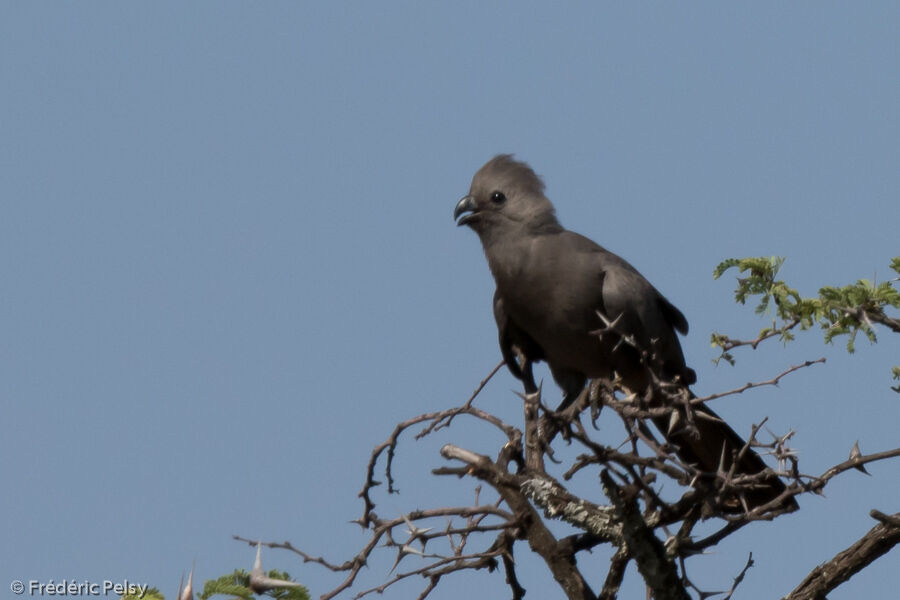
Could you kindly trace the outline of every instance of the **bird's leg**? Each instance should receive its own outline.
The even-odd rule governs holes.
[[[588,379],[583,375],[575,372],[555,370],[551,369],[555,380],[563,390],[565,394],[563,400],[554,413],[559,414],[574,403],[584,391]]]
[[[586,377],[576,372],[559,370],[551,368],[551,372],[555,380],[565,393],[563,401],[555,411],[547,410],[541,421],[540,432],[543,446],[549,449],[550,444],[555,436],[562,431],[564,437],[568,438],[568,419],[563,417],[561,413],[579,399],[580,395],[585,392]]]
[[[519,378],[522,380],[526,394],[531,395],[538,392],[538,388],[534,380],[533,371],[533,363],[520,351],[516,351],[517,363],[519,374]]]
[[[603,400],[600,394],[614,393],[604,386],[604,382],[600,379],[592,379],[589,384],[588,401],[592,425],[595,430],[599,430],[597,423],[603,404]]]
[[[555,411],[556,414],[560,413],[573,404],[579,397],[583,393],[583,389],[575,391],[570,391],[566,393],[562,401]]]

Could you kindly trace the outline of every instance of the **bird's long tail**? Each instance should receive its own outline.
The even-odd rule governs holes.
[[[675,447],[677,455],[684,461],[706,472],[715,473],[721,468],[726,472],[730,469],[734,459],[747,443],[739,435],[713,411],[704,405],[694,407],[694,418],[697,434],[692,433],[684,427],[685,415],[681,413],[680,426],[676,425],[675,430],[669,434],[670,418],[654,418],[655,425],[665,436],[668,442]],[[779,477],[773,474],[746,490],[744,497],[749,510],[773,501],[785,491],[786,487]],[[734,475],[750,475],[762,472],[767,466],[759,455],[752,449],[748,448],[740,458]],[[734,498],[726,503],[735,512],[743,512],[744,508],[739,498]],[[785,501],[783,506],[792,510],[797,508],[796,501],[791,497]]]

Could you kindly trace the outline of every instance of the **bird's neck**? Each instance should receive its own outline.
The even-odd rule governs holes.
[[[552,213],[539,218],[531,219],[528,223],[508,221],[503,228],[495,227],[487,228],[478,230],[479,237],[486,252],[490,248],[500,245],[509,245],[512,239],[523,243],[540,236],[549,235],[555,235],[566,231]]]
[[[540,253],[539,249],[543,236],[549,234],[535,235],[531,233],[527,235],[508,235],[496,236],[489,240],[483,240],[485,254],[492,274],[499,288],[505,288],[528,278],[535,262],[536,255]]]

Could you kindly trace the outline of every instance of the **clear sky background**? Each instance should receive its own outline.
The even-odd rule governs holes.
[[[888,388],[900,346],[886,331],[876,347],[861,340],[856,355],[823,345],[818,330],[793,345],[739,353],[737,367],[712,365],[711,331],[752,338],[766,322],[732,301],[733,276],[713,282],[711,271],[724,257],[786,255],[783,277],[810,295],[822,285],[890,277],[889,257],[900,254],[900,9],[895,2],[728,5],[487,3],[3,2],[0,6],[0,475],[0,574],[4,588],[12,579],[149,582],[173,597],[180,575],[195,561],[199,580],[252,565],[253,551],[230,535],[286,541],[339,562],[351,557],[367,537],[350,521],[362,514],[358,494],[370,450],[403,418],[462,403],[500,358],[490,307],[493,286],[476,235],[454,225],[451,213],[477,168],[497,152],[514,152],[544,177],[562,223],[626,257],[688,316],[692,332],[682,341],[702,394],[768,378],[802,360],[826,356],[829,363],[796,373],[777,388],[720,400],[714,406],[741,433],[767,415],[773,432],[794,428],[803,471],[815,474],[846,458],[855,439],[867,453],[899,446],[900,398]],[[706,589],[727,589],[752,550],[755,561],[737,597],[776,599],[874,525],[868,510],[898,511],[900,461],[870,465],[871,478],[852,471],[827,486],[827,498],[803,497],[797,514],[751,526],[688,565],[693,580]],[[380,497],[383,517],[430,506],[471,501],[475,481],[437,480],[428,471],[445,464],[436,451],[446,441],[491,454],[502,441],[492,432],[459,419],[451,430],[419,444],[404,437],[396,467],[401,496]],[[898,558],[896,551],[838,590],[833,599],[886,598],[896,594]],[[480,574],[444,581],[434,598],[507,597],[502,575]],[[266,551],[265,567],[286,569],[318,596],[342,578],[277,551]],[[487,387],[478,403],[518,424],[521,418],[514,380],[504,372]],[[551,577],[519,547],[520,575],[531,599],[562,597]],[[388,550],[363,573],[363,586],[382,582],[395,556]],[[597,590],[606,571],[607,550],[582,558]],[[598,480],[585,476],[579,488],[602,501]],[[389,598],[414,598],[422,583],[386,593]],[[644,598],[634,576],[622,598]],[[622,430],[610,425],[600,434],[617,443]]]

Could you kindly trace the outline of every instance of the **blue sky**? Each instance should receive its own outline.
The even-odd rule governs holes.
[[[724,257],[786,255],[783,276],[809,295],[821,285],[889,277],[888,258],[900,254],[900,112],[900,9],[892,2],[850,7],[819,3],[735,5],[463,3],[7,2],[0,3],[0,179],[3,197],[0,224],[0,454],[3,579],[147,581],[172,596],[180,575],[195,559],[200,580],[252,564],[253,552],[230,535],[285,540],[334,560],[348,559],[365,539],[355,524],[366,459],[399,419],[461,403],[500,358],[490,308],[492,283],[475,234],[455,227],[450,213],[478,167],[497,152],[514,152],[544,177],[562,223],[629,259],[688,316],[692,331],[682,342],[704,393],[771,377],[793,363],[826,355],[829,363],[793,375],[778,388],[718,401],[715,407],[742,433],[766,415],[774,431],[794,430],[804,472],[817,473],[846,458],[855,439],[866,453],[899,446],[900,407],[888,374],[900,347],[888,334],[850,356],[812,332],[795,344],[739,354],[737,367],[712,365],[711,331],[752,338],[765,323],[732,301],[733,278],[712,281],[712,268]],[[853,471],[828,486],[826,498],[802,498],[800,513],[744,530],[689,566],[692,579],[706,589],[727,589],[751,550],[756,561],[738,597],[780,597],[812,569],[874,526],[867,510],[897,511],[900,462],[871,465],[871,479]],[[446,441],[489,453],[501,442],[482,427],[462,422],[423,444],[404,439],[397,467],[401,495],[381,499],[380,515],[471,500],[474,481],[436,480],[427,473],[443,463],[436,450]],[[894,591],[896,557],[890,555],[837,591],[832,598],[886,597]],[[269,550],[265,566],[286,569],[318,595],[337,585],[340,577]],[[480,574],[443,583],[436,597],[505,596],[501,577]],[[505,372],[485,389],[479,403],[513,422],[520,417],[514,382]],[[528,597],[560,597],[558,587],[519,549]],[[380,583],[394,559],[388,552],[363,574],[367,585]],[[608,556],[600,550],[591,559],[602,576]],[[385,596],[412,598],[419,582]],[[598,482],[586,477],[581,488],[600,497]],[[628,598],[644,593],[632,576]]]

